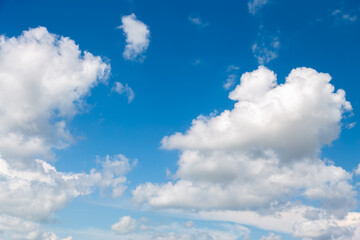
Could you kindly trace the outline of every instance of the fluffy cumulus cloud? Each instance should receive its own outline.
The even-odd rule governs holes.
[[[136,18],[135,14],[124,16],[122,18],[122,25],[117,28],[122,29],[126,37],[126,44],[125,49],[123,53],[124,58],[130,60],[134,60],[143,61],[144,57],[143,54],[147,49],[149,45],[150,39],[150,32],[148,26]]]
[[[43,26],[23,32],[19,37],[8,38],[0,35],[0,151],[2,156],[21,165],[28,157],[50,155],[50,148],[63,148],[72,141],[72,137],[67,129],[67,121],[84,107],[84,97],[88,95],[92,87],[107,80],[110,66],[97,57],[88,52],[81,53],[74,41],[66,37],[60,37],[50,33]]]
[[[53,159],[52,150],[67,147],[73,140],[67,126],[72,117],[85,108],[85,97],[90,94],[90,89],[102,82],[107,81],[110,66],[97,57],[88,52],[81,52],[73,40],[50,33],[43,26],[23,32],[20,36],[9,38],[0,35],[0,237],[7,239],[59,239],[52,233],[42,233],[39,222],[48,220],[57,211],[64,207],[69,200],[75,197],[91,193],[95,187],[100,189],[104,193],[108,191],[115,197],[120,196],[126,188],[126,179],[124,175],[130,170],[131,166],[128,159],[121,155],[106,158],[100,162],[100,170],[93,169],[88,173],[72,173],[58,172],[54,166],[48,162]]]
[[[345,92],[340,89],[336,90],[330,82],[331,78],[329,74],[321,73],[309,68],[299,68],[292,70],[283,84],[277,84],[276,74],[261,65],[257,70],[243,74],[239,85],[229,94],[229,98],[235,101],[234,108],[216,115],[200,116],[192,122],[190,129],[185,133],[177,133],[162,140],[162,146],[166,149],[179,149],[181,153],[174,181],[163,184],[147,183],[139,186],[133,191],[134,199],[154,207],[196,209],[210,211],[216,209],[224,211],[231,210],[252,211],[264,214],[272,214],[295,205],[304,200],[304,202],[317,204],[333,218],[344,217],[348,210],[356,207],[355,192],[350,182],[352,175],[343,169],[319,158],[321,147],[326,144],[331,144],[338,136],[341,130],[341,121],[344,114],[352,110],[351,104],[345,99]],[[301,229],[300,224],[296,229]]]
[[[248,7],[249,13],[253,15],[257,14],[259,10],[265,6],[268,2],[268,0],[252,0],[248,2]]]
[[[213,227],[212,229],[208,228],[197,228],[191,223],[187,222],[182,225],[178,223],[172,223],[164,225],[157,225],[152,223],[148,223],[146,219],[135,220],[129,216],[124,216],[117,222],[112,225],[111,228],[115,233],[120,234],[123,239],[136,240],[141,240],[145,239],[152,240],[219,240],[229,240],[248,239],[249,233],[249,229],[237,224],[221,224]]]
[[[135,94],[131,87],[128,86],[128,84],[124,85],[123,84],[119,82],[115,82],[113,86],[112,91],[122,95],[125,95],[128,99],[129,104],[131,102],[132,102],[135,97]]]

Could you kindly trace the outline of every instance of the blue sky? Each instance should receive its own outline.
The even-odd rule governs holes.
[[[126,0],[116,1],[38,1],[0,0],[0,238],[42,240],[124,239],[177,240],[190,239],[226,240],[234,239],[268,240],[291,239],[358,239],[360,235],[359,188],[359,105],[360,5],[358,1],[295,1],[273,0],[201,1]]]

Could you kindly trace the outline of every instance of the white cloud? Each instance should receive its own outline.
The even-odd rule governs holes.
[[[37,160],[32,165],[32,169],[22,170],[15,169],[5,160],[0,158],[0,212],[8,215],[30,220],[46,220],[55,212],[64,207],[69,200],[80,195],[88,194],[92,192],[94,187],[99,187],[102,191],[106,191],[109,187],[112,192],[113,197],[117,197],[121,195],[126,188],[126,179],[124,175],[129,171],[131,167],[127,158],[121,155],[111,158],[107,156],[105,161],[101,162],[102,167],[101,172],[93,168],[89,174],[83,173],[65,173],[56,171],[55,167],[41,160]]]
[[[7,215],[1,213],[0,218],[0,237],[2,237],[6,239],[27,239],[31,240],[36,239],[40,237],[41,233],[39,229],[39,224],[29,221],[25,221],[21,219]]]
[[[296,237],[300,237],[308,239],[317,240],[325,240],[329,239],[340,240],[345,240],[352,239],[354,233],[354,229],[350,227],[346,226],[339,226],[335,221],[331,221],[326,219],[322,219],[318,220],[313,220],[296,223],[293,228],[293,235]]]
[[[357,16],[355,15],[351,15],[350,13],[346,13],[343,11],[339,9],[337,9],[333,11],[331,15],[339,19],[351,22],[355,22],[357,20]]]
[[[248,2],[248,6],[249,12],[250,14],[254,15],[262,8],[268,3],[268,0],[251,0]]]
[[[111,157],[107,156],[105,160],[100,162],[101,170],[92,169],[89,174],[59,172],[47,161],[52,160],[54,156],[51,150],[63,148],[74,141],[67,127],[69,121],[86,107],[85,99],[90,93],[90,89],[101,82],[106,82],[110,71],[110,66],[97,57],[88,52],[82,53],[73,40],[50,33],[43,26],[23,32],[20,36],[9,38],[0,35],[0,188],[0,232],[0,238],[13,239],[40,239],[41,235],[44,239],[59,239],[52,233],[43,233],[39,223],[48,220],[70,200],[75,197],[93,192],[94,188],[99,188],[104,193],[110,190],[113,197],[120,196],[126,188],[127,181],[124,175],[132,168],[127,158],[122,155]]]
[[[184,225],[184,226],[177,223],[173,223],[162,225],[151,224],[151,226],[140,225],[140,220],[138,221],[128,216],[120,218],[119,222],[112,225],[111,228],[115,233],[121,234],[124,239],[135,240],[141,240],[145,239],[152,240],[232,240],[245,239],[249,234],[249,230],[241,225],[233,224],[220,224],[215,228],[212,229],[208,228],[194,228],[191,221]]]
[[[134,200],[144,202],[154,207],[196,209],[251,210],[268,214],[276,212],[295,201],[304,199],[308,202],[319,202],[322,207],[339,217],[344,216],[348,210],[355,207],[355,191],[350,183],[351,175],[343,169],[322,161],[318,155],[323,144],[330,144],[340,134],[342,114],[352,109],[350,103],[345,100],[345,92],[340,89],[334,92],[334,87],[329,83],[331,76],[308,68],[298,68],[291,71],[284,84],[277,84],[275,74],[263,66],[254,71],[242,75],[240,84],[229,94],[229,98],[237,102],[232,110],[227,110],[216,116],[200,116],[192,122],[192,126],[185,134],[177,133],[162,140],[162,147],[168,149],[179,149],[181,153],[178,163],[179,167],[175,175],[178,180],[162,184],[147,183],[139,186],[133,191]]]
[[[70,236],[63,239],[60,238],[55,235],[54,233],[50,232],[46,232],[42,235],[42,239],[40,240],[72,240],[72,237]]]
[[[57,237],[54,233],[50,232],[45,232],[41,231],[41,228],[39,224],[34,222],[23,220],[19,218],[6,215],[2,214],[0,217],[0,238],[6,240],[10,239],[29,240],[72,240],[71,235],[63,239]]]
[[[119,234],[126,234],[135,231],[137,223],[137,221],[129,216],[125,216],[121,218],[120,218],[118,222],[114,223],[111,227],[112,228],[110,229]]]
[[[273,233],[269,233],[269,235],[267,236],[263,236],[259,239],[262,240],[280,240],[282,239],[281,235],[277,235]]]
[[[25,165],[28,158],[34,156],[51,156],[50,148],[62,148],[72,142],[72,137],[67,128],[67,121],[84,107],[84,98],[90,93],[90,89],[99,83],[107,80],[110,66],[103,62],[100,57],[96,57],[88,52],[81,53],[74,41],[66,37],[60,37],[50,33],[43,26],[23,32],[19,37],[6,38],[0,35],[0,151],[3,157],[20,165]]]
[[[150,39],[150,32],[148,26],[136,18],[135,13],[130,15],[124,16],[122,18],[122,25],[118,27],[123,30],[126,37],[126,42],[127,44],[123,53],[124,58],[130,60],[136,60],[140,61],[140,62],[144,60],[144,56],[142,55],[147,49],[149,45]]]
[[[360,164],[358,164],[357,168],[355,170],[355,174],[360,175]]]
[[[129,104],[131,102],[132,102],[135,96],[134,92],[131,87],[129,87],[127,83],[125,86],[121,83],[119,82],[115,82],[112,88],[112,91],[116,92],[116,93],[125,95],[128,99]]]
[[[237,73],[239,69],[239,67],[237,66],[232,65],[228,66],[228,67],[226,71],[227,73],[227,78],[224,84],[223,85],[224,89],[228,90],[229,89],[234,86],[236,82],[236,78],[238,77]]]
[[[201,219],[221,221],[228,221],[241,224],[252,225],[262,229],[290,234],[293,236],[309,240],[331,239],[354,240],[360,238],[360,213],[354,212],[349,212],[343,220],[338,219],[325,210],[308,206],[294,206],[296,207],[285,208],[272,215],[268,214],[264,215],[253,211],[243,211],[229,210],[223,211],[219,210],[201,211],[198,213],[192,213],[190,216],[196,217]]]
[[[280,48],[280,42],[277,36],[268,36],[263,33],[259,33],[259,37],[260,39],[252,45],[252,51],[255,57],[260,65],[263,65],[278,57],[278,53]]]
[[[200,27],[206,27],[210,24],[206,22],[205,22],[199,17],[195,17],[189,16],[188,19],[190,22]]]

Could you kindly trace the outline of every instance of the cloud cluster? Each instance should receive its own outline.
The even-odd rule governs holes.
[[[68,201],[75,197],[91,193],[97,187],[103,192],[110,190],[113,197],[120,196],[126,188],[126,174],[132,166],[123,154],[112,157],[107,156],[104,161],[100,161],[101,170],[92,169],[89,173],[72,173],[58,172],[54,166],[49,163],[53,158],[52,150],[66,147],[73,139],[67,125],[74,115],[84,110],[85,104],[85,99],[90,93],[90,89],[99,83],[107,81],[110,70],[110,66],[97,57],[88,52],[81,52],[73,40],[50,33],[43,26],[23,32],[20,36],[9,38],[0,35],[0,236],[9,239],[59,239],[52,233],[43,233],[38,222],[48,220],[57,211],[64,207]]]
[[[339,9],[337,9],[333,11],[331,15],[336,18],[339,19],[346,21],[353,22],[355,22],[357,19],[358,18],[357,15],[353,14],[353,15],[349,13],[347,13]]]
[[[29,231],[29,233],[39,234],[39,225],[35,222],[48,220],[55,212],[63,208],[69,200],[78,196],[92,193],[96,187],[103,192],[110,190],[113,197],[120,197],[125,190],[127,181],[125,175],[131,168],[128,159],[121,155],[111,157],[107,156],[105,161],[101,162],[101,170],[92,169],[89,174],[83,173],[67,173],[59,172],[51,165],[41,160],[36,160],[31,169],[23,170],[16,169],[3,159],[0,159],[0,217],[8,216],[15,219],[21,223],[25,220],[30,221],[22,231]],[[19,228],[17,225],[10,225],[7,230],[11,233],[11,229],[17,232]],[[30,238],[28,239],[37,239],[36,237]],[[0,230],[3,228],[0,223]]]
[[[89,93],[91,88],[102,82],[106,82],[110,70],[110,66],[97,57],[88,52],[81,53],[74,41],[66,37],[61,37],[50,33],[43,26],[23,32],[19,37],[8,38],[0,35],[0,151],[2,156],[19,165],[26,165],[25,161],[30,157],[37,156],[44,156],[49,157],[51,148],[64,148],[72,141],[72,137],[67,128],[66,122],[70,119],[84,107],[84,99]]]
[[[111,229],[118,234],[124,239],[133,240],[141,240],[145,239],[152,240],[223,240],[229,240],[248,239],[249,233],[249,229],[237,224],[221,224],[218,226],[211,229],[207,228],[197,228],[193,226],[193,224],[186,223],[182,225],[178,223],[172,223],[164,225],[155,225],[153,224],[147,225],[147,220],[143,218],[139,220],[134,219],[129,216],[124,216],[111,226]]]
[[[141,55],[146,51],[149,45],[150,39],[150,32],[148,26],[136,18],[135,14],[124,16],[122,18],[122,25],[117,28],[122,29],[126,37],[126,42],[127,44],[123,53],[124,58],[130,60],[134,60],[143,61],[145,56]]]
[[[342,217],[356,205],[355,192],[350,182],[352,176],[343,169],[319,158],[321,147],[326,144],[331,144],[338,136],[341,130],[341,121],[344,114],[352,110],[351,104],[345,99],[345,92],[340,89],[336,91],[330,83],[331,78],[329,74],[321,73],[309,68],[299,68],[292,70],[284,84],[277,84],[276,74],[261,65],[257,70],[243,74],[239,85],[229,94],[229,98],[236,101],[233,110],[226,110],[218,115],[200,116],[192,122],[190,129],[185,133],[178,133],[162,139],[162,146],[166,149],[179,149],[181,153],[178,163],[179,168],[174,176],[176,180],[163,184],[146,183],[137,187],[133,192],[134,200],[158,207],[206,210],[248,210],[266,214],[276,213],[291,206],[297,202],[317,203],[332,216]]]

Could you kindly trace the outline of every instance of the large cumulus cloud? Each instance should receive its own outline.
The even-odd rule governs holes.
[[[76,173],[58,172],[51,162],[54,157],[53,150],[65,147],[73,142],[73,138],[67,126],[71,119],[86,106],[85,99],[90,93],[91,88],[102,82],[106,82],[109,76],[110,66],[99,57],[95,56],[88,52],[81,52],[73,40],[50,33],[43,26],[23,32],[19,37],[12,37],[0,36],[0,238],[11,239],[59,239],[52,233],[42,233],[40,223],[48,220],[57,211],[64,207],[68,201],[75,197],[91,193],[97,187],[104,191],[109,188],[114,197],[120,196],[125,189],[127,181],[125,175],[131,169],[131,163],[124,155],[108,156],[100,162],[100,170],[93,169],[88,173]]]
[[[174,176],[175,180],[162,184],[146,183],[137,187],[133,192],[134,200],[156,207],[208,210],[220,210],[253,211],[263,214],[275,213],[300,203],[314,204],[328,212],[331,216],[342,217],[356,205],[355,192],[350,182],[352,175],[340,167],[335,166],[332,162],[321,160],[320,153],[323,145],[332,143],[340,134],[343,115],[352,110],[351,104],[345,99],[345,93],[342,89],[336,90],[330,82],[331,78],[329,74],[321,73],[309,68],[299,68],[292,70],[284,84],[278,84],[276,74],[261,65],[257,70],[243,74],[239,85],[229,94],[229,98],[236,101],[233,109],[224,111],[218,115],[200,116],[193,121],[189,130],[185,133],[176,133],[163,139],[162,144],[163,148],[180,150],[180,158],[178,162],[178,169]]]

